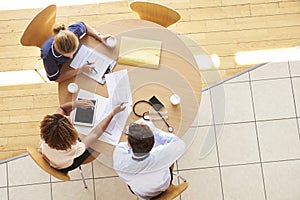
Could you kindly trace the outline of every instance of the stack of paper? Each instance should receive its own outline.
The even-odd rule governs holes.
[[[126,37],[122,36],[121,39],[119,51],[118,63],[121,64],[133,66],[137,66],[151,68],[155,68],[155,69],[159,68],[160,57],[161,53],[161,41],[154,40],[142,39],[130,37]]]

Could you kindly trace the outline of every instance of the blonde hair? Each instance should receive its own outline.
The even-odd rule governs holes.
[[[43,140],[52,148],[58,150],[66,150],[70,149],[72,145],[76,144],[77,141],[79,137],[79,134],[71,123],[67,118],[60,114],[55,114],[51,115],[46,115],[43,119],[40,124],[40,135]]]
[[[79,43],[78,39],[74,33],[68,30],[64,24],[58,24],[60,25],[56,25],[53,27],[54,39],[54,46],[57,51],[62,54],[71,53],[76,51],[78,47]]]

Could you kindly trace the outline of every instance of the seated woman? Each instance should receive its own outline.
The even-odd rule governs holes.
[[[88,65],[85,65],[77,69],[68,71],[61,73],[61,68],[64,63],[73,58],[74,54],[77,52],[79,44],[79,39],[86,34],[92,36],[97,40],[103,43],[110,37],[114,37],[108,34],[104,35],[100,34],[95,30],[87,24],[83,22],[78,22],[67,27],[63,24],[58,25],[54,26],[53,30],[54,36],[52,36],[47,40],[46,40],[41,49],[41,55],[47,75],[48,79],[51,81],[61,82],[71,78],[82,72],[90,73],[92,71],[92,67]]]
[[[66,103],[60,106],[54,114],[45,116],[40,125],[40,134],[41,138],[40,145],[40,151],[45,157],[48,161],[51,166],[64,172],[72,170],[76,168],[80,165],[89,157],[90,153],[89,148],[103,133],[115,115],[125,109],[125,105],[121,104],[115,107],[112,112],[97,125],[95,126],[89,134],[80,141],[78,133],[72,124],[69,117],[70,113],[73,109],[77,107],[85,109],[93,107],[94,105],[91,101],[87,100],[80,100],[78,101]]]

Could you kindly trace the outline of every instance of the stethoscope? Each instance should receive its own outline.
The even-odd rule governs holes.
[[[144,112],[142,115],[138,114],[135,110],[136,105],[140,103],[146,103],[150,105],[154,108],[153,104],[150,102],[146,100],[140,100],[135,103],[134,103],[133,107],[133,111],[136,116],[141,117],[145,120],[150,122],[149,111]],[[164,117],[162,115],[158,110],[154,109],[161,118],[168,128],[168,132],[172,133],[174,130],[174,128],[168,124]]]

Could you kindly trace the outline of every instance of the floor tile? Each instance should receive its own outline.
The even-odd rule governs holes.
[[[260,162],[259,156],[258,145],[255,126],[254,122],[251,123],[244,123],[238,124],[224,125],[223,132],[218,141],[220,165],[244,164],[247,163]]]
[[[202,93],[201,101],[200,105],[198,117],[197,121],[195,120],[193,124],[190,126],[197,126],[212,125],[213,123],[212,114],[211,105],[210,94],[210,90],[207,90],[203,92]]]
[[[91,163],[87,163],[89,164],[81,165],[84,178],[86,179],[91,178],[93,178],[93,174],[92,165]],[[73,180],[80,180],[78,179],[82,180],[79,168],[77,168],[73,170],[68,173],[72,181]],[[52,176],[51,177],[51,182],[59,182],[62,181]]]
[[[250,88],[250,84],[247,82],[243,83],[225,84],[212,89],[212,99],[214,119],[217,124],[230,123],[236,122],[253,121],[254,119],[251,97]],[[225,88],[224,89],[225,97],[222,93],[221,87]]]
[[[5,186],[4,188],[0,188],[0,194],[1,200],[8,200],[7,192],[7,188]]]
[[[178,164],[179,170],[184,169],[188,169],[205,167],[209,167],[218,166],[218,162],[216,150],[215,145],[215,137],[213,137],[214,141],[213,143],[212,150],[208,149],[209,152],[208,152],[206,157],[202,158],[200,156],[200,152],[204,150],[202,149],[207,147],[203,144],[205,141],[205,139],[209,133],[209,129],[213,129],[213,125],[208,127],[190,128],[190,129],[187,134],[195,135],[192,142],[187,142],[185,143],[189,146],[187,150],[182,157],[178,160]],[[183,137],[183,140],[186,141],[185,137]]]
[[[93,200],[94,198],[94,193],[93,180],[89,179],[91,180],[86,180],[86,182],[88,187],[89,188],[85,189],[82,181],[74,181],[62,182],[52,183],[52,192],[53,200],[83,200],[81,199],[88,200]]]
[[[226,167],[221,168],[224,197],[224,200],[232,200],[236,199],[249,200],[264,200],[265,198],[264,193],[263,182],[260,164],[253,164],[249,165],[245,165]]]
[[[291,75],[292,77],[299,76],[300,76],[300,60],[290,60],[289,63]]]
[[[266,120],[271,119],[286,118],[295,117],[295,111],[293,98],[291,88],[291,83],[290,79],[280,79],[276,80],[258,81],[251,82],[252,86],[253,96],[255,115],[257,120]]]
[[[288,64],[288,60],[286,59],[285,61],[279,60],[281,61],[275,61],[271,62],[259,67],[252,71],[250,71],[250,77],[252,81],[255,80],[271,79],[278,78],[286,78],[290,77]]]
[[[50,180],[50,175],[42,170],[31,158],[30,156],[28,156],[9,162],[8,163],[8,169],[9,183],[8,181],[9,186],[22,185],[26,184],[41,183],[49,182]],[[27,175],[24,177],[25,173]]]
[[[292,78],[293,89],[295,100],[296,107],[297,117],[300,117],[300,77],[298,78]],[[299,67],[300,69],[300,64]]]
[[[35,199],[39,200],[51,200],[51,188],[50,183],[46,183],[48,184],[27,185],[23,186],[11,187],[9,189],[9,200],[21,200],[19,199],[26,200],[31,200]]]
[[[7,164],[5,163],[3,164],[1,164],[0,167],[0,187],[8,186],[7,185],[7,166],[6,168]]]
[[[110,164],[110,166],[107,166],[100,161],[99,160],[95,160],[93,164],[94,173],[94,177],[96,178],[107,177],[118,176]]]
[[[279,120],[260,122],[257,123],[259,141],[262,161],[272,161],[288,159],[300,158],[300,143],[298,131],[297,123],[296,119],[287,119],[285,120]]]
[[[299,47],[294,50],[296,51],[291,52],[289,56],[288,57],[290,69],[291,75],[292,77],[296,76],[300,76],[300,57],[299,59],[300,51],[300,47]]]
[[[249,80],[249,73],[247,72],[245,72],[235,77],[230,80],[226,81],[225,84],[229,83],[242,82],[248,82]]]
[[[129,190],[127,186],[122,180],[117,177],[112,177],[114,178],[107,178],[95,179],[95,186],[96,200],[108,200],[106,199],[113,200],[121,200],[119,199],[126,200],[136,200],[136,196],[132,194]]]
[[[208,169],[203,169],[191,170],[181,171],[180,174],[182,176],[189,182],[189,187],[183,192],[181,196],[181,200],[191,200],[195,199],[208,200],[222,200],[222,192],[220,180],[219,169],[217,168],[206,168]]]
[[[289,161],[281,162],[267,163],[263,164],[264,175],[267,199],[272,200],[293,200],[300,199],[300,192],[299,188],[300,184],[300,159],[295,161]]]

